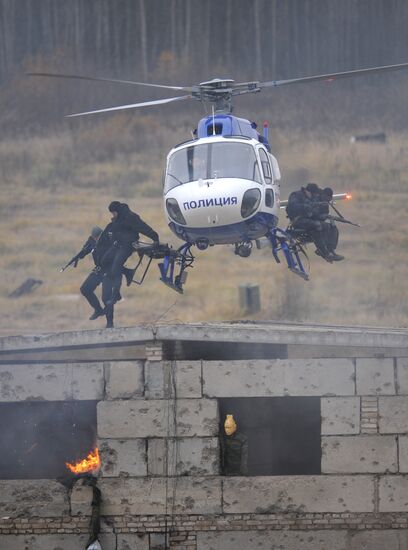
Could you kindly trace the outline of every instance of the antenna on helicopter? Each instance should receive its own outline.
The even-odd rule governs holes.
[[[175,86],[104,78],[75,75],[48,73],[26,73],[31,76],[78,79],[92,81],[107,82],[152,87],[178,91],[189,92],[187,95],[107,108],[68,115],[66,116],[71,117],[137,108],[165,104],[188,99],[194,99],[207,104],[211,104],[216,113],[232,113],[232,97],[240,95],[259,92],[265,88],[293,84],[321,81],[332,82],[338,79],[399,70],[407,68],[408,63],[397,64],[319,75],[281,80],[274,80],[262,82],[256,81],[237,83],[233,80],[216,78],[193,86]]]

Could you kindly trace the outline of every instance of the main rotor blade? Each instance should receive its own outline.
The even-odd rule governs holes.
[[[97,110],[78,113],[65,116],[68,117],[76,117],[86,115],[116,111],[136,108],[156,105],[169,103],[173,102],[192,98],[191,94],[177,97],[145,102],[125,105]]]
[[[400,70],[401,69],[408,68],[408,63],[401,63],[403,64],[390,65],[347,71],[322,75],[318,75],[293,79],[262,82],[258,83],[260,88],[269,87],[275,87],[288,84],[312,82],[315,81],[333,81],[338,79],[364,75],[383,72]]]
[[[136,85],[159,88],[170,89],[180,91],[184,91],[191,92],[193,88],[182,86],[174,86],[148,83],[140,82],[105,78],[95,77],[91,77],[76,75],[63,74],[30,72],[25,74],[28,76],[34,76],[47,77],[60,78],[77,79],[89,81],[95,81],[113,83],[119,83],[132,85]]]

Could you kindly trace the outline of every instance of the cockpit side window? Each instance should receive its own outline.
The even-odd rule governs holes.
[[[265,183],[270,184],[272,184],[273,179],[272,177],[272,173],[269,161],[267,156],[264,150],[263,149],[259,149],[259,153],[261,161],[262,169],[265,181]]]

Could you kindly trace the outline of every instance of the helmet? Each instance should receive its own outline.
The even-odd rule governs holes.
[[[330,200],[331,200],[333,196],[333,192],[332,188],[328,187],[327,187],[322,190],[322,194]]]
[[[306,185],[306,189],[311,193],[314,194],[318,194],[320,190],[317,184],[315,183],[309,183]]]
[[[118,201],[113,201],[109,204],[108,209],[111,212],[119,212],[121,209],[121,203]]]

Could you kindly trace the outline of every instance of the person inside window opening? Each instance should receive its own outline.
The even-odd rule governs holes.
[[[237,425],[232,414],[227,414],[224,424],[224,432],[220,439],[221,461],[221,471],[223,475],[230,476],[234,476],[247,475],[248,469],[248,445],[247,438],[244,434],[237,432]]]

